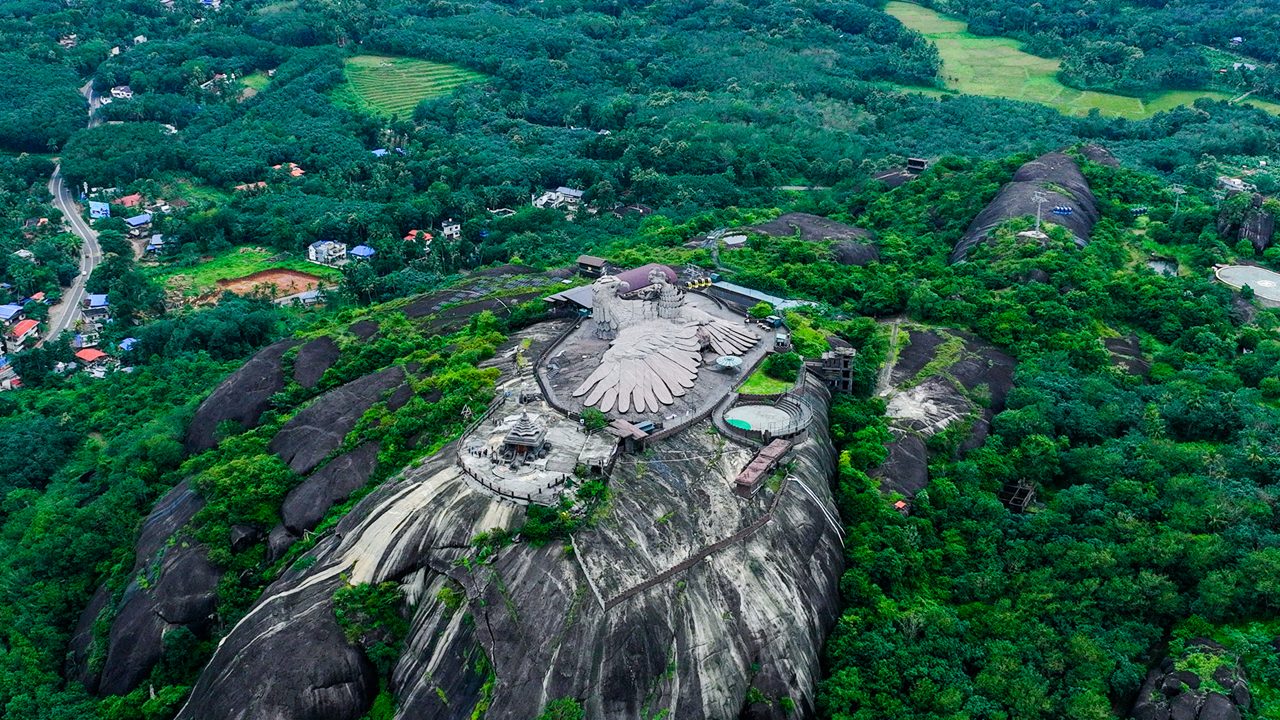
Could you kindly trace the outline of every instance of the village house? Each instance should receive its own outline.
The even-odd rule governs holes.
[[[134,93],[131,87],[127,85],[122,85],[113,87],[110,92],[112,98],[119,99],[133,99]]]
[[[251,190],[265,189],[267,185],[265,181],[257,181],[257,182],[241,184],[234,186],[233,190],[236,192],[243,192]]]
[[[370,259],[376,255],[376,251],[372,248],[366,245],[361,244],[351,248],[348,254],[352,257],[361,260],[366,260]]]
[[[7,352],[12,353],[21,351],[37,340],[39,336],[39,324],[36,320],[25,319],[18,322],[9,329],[5,338]]]
[[[286,163],[274,165],[273,164],[272,169],[278,171],[287,171],[292,178],[300,177],[305,175],[305,170],[293,162]]]
[[[82,314],[87,318],[92,319],[108,317],[110,312],[108,294],[89,294],[82,302]]]
[[[10,382],[18,377],[7,356],[0,354],[0,389],[12,389],[3,383]]]
[[[165,240],[163,234],[153,234],[148,242],[146,249],[146,253],[154,255],[164,254]]]
[[[149,213],[143,213],[123,220],[129,229],[128,235],[135,238],[140,237],[149,230],[152,220],[152,215]]]
[[[583,275],[591,277],[599,277],[604,273],[608,262],[603,258],[584,254],[579,256],[576,261],[578,272]]]
[[[336,265],[345,261],[347,256],[347,246],[343,243],[330,240],[321,240],[308,245],[307,254],[309,262],[325,265]]]
[[[123,207],[128,208],[135,208],[141,206],[144,202],[144,197],[139,193],[134,193],[129,195],[123,196],[117,200],[117,203]]]
[[[461,223],[449,218],[441,224],[441,233],[445,240],[459,240],[461,237],[462,227]]]
[[[89,214],[91,219],[110,218],[110,206],[107,202],[93,201],[89,201]]]
[[[435,237],[429,232],[416,229],[412,229],[404,236],[403,240],[408,243],[422,243],[425,251],[429,251]]]
[[[134,45],[138,45],[146,43],[148,40],[146,36],[141,34],[134,37],[132,41]]]
[[[58,42],[59,45],[64,48],[71,48],[76,46],[78,41],[78,36],[75,34],[70,34],[61,37]]]
[[[532,206],[540,208],[560,209],[569,212],[573,212],[579,209],[583,201],[584,191],[564,186],[561,186],[553,190],[549,190],[532,199]]]
[[[13,304],[0,305],[0,324],[7,326],[11,326],[26,318],[24,306]]]

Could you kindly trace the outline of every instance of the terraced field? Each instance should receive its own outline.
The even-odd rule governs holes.
[[[348,59],[345,70],[347,82],[334,92],[333,97],[337,102],[358,108],[386,114],[409,115],[422,100],[447,94],[461,85],[483,79],[482,74],[457,66],[410,58],[370,55],[357,55]]]

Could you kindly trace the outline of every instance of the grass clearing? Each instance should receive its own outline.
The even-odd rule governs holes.
[[[1137,120],[1204,98],[1228,101],[1236,96],[1229,93],[1214,91],[1162,91],[1143,98],[1069,88],[1057,80],[1060,60],[1035,56],[1021,50],[1019,41],[1010,38],[982,37],[970,33],[966,22],[911,3],[892,0],[884,10],[912,30],[919,32],[935,44],[943,62],[941,74],[948,89],[960,93],[1033,102],[1049,106],[1069,115],[1084,115],[1095,108],[1105,116],[1116,116]],[[1249,99],[1247,103],[1280,115],[1280,104]],[[911,88],[933,97],[941,94],[936,88]]]
[[[345,69],[347,81],[333,92],[332,97],[338,103],[361,110],[390,115],[409,115],[422,100],[446,95],[461,85],[483,79],[482,74],[457,66],[411,58],[371,55],[358,55],[347,59]]]
[[[742,393],[760,395],[769,395],[787,392],[793,387],[794,383],[777,380],[765,374],[762,368],[758,368],[738,390]]]
[[[185,296],[198,296],[216,290],[218,281],[243,277],[266,269],[284,269],[295,270],[318,276],[329,282],[337,283],[342,276],[338,269],[311,263],[298,257],[289,256],[262,247],[235,247],[212,256],[202,257],[195,265],[183,266],[180,261],[164,262],[158,265],[144,268],[145,272],[167,288],[181,290]]]

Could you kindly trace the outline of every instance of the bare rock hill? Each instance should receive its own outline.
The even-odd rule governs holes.
[[[485,718],[527,719],[555,698],[578,698],[592,718],[652,717],[665,711],[671,718],[812,717],[821,645],[836,616],[842,557],[840,532],[829,486],[835,456],[826,433],[827,395],[817,386],[806,401],[814,412],[814,430],[797,451],[790,477],[745,500],[731,492],[731,478],[754,454],[699,424],[659,445],[651,457],[625,456],[613,472],[609,507],[594,527],[577,532],[571,544],[508,544],[477,565],[472,540],[484,532],[521,525],[524,510],[479,491],[460,474],[451,446],[374,491],[265,594],[222,642],[178,717],[184,720],[271,718],[275,720],[354,720],[366,713],[379,687],[371,665],[358,646],[349,642],[335,622],[332,595],[346,583],[398,582],[407,596],[411,629],[391,676],[401,718],[468,719],[485,702]]]
[[[1022,166],[1015,174],[1011,182],[1005,185],[994,199],[974,220],[953,250],[950,259],[952,263],[963,261],[974,247],[985,241],[992,230],[1013,218],[1036,215],[1038,204],[1034,197],[1038,193],[1043,193],[1047,199],[1041,210],[1044,221],[1065,227],[1074,235],[1078,244],[1085,245],[1100,215],[1094,195],[1075,161],[1065,154],[1055,152],[1046,154]],[[1059,205],[1073,208],[1070,215],[1056,215],[1051,212],[1053,207]]]

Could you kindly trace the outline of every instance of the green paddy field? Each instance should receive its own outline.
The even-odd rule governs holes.
[[[1232,95],[1214,91],[1164,91],[1141,98],[1069,88],[1058,81],[1056,76],[1060,63],[1057,59],[1041,58],[1022,51],[1019,42],[1011,38],[982,37],[969,33],[966,22],[915,4],[895,0],[887,4],[886,11],[906,26],[922,34],[935,44],[943,61],[942,76],[948,90],[968,94],[1034,102],[1049,106],[1069,115],[1083,115],[1096,108],[1104,115],[1139,120],[1181,105],[1188,105],[1201,98],[1232,100]],[[1280,104],[1249,99],[1244,102],[1280,115]],[[924,89],[925,94],[938,95],[944,93],[935,89]]]
[[[461,67],[411,58],[371,55],[358,55],[347,59],[345,70],[347,82],[334,92],[334,99],[343,104],[388,115],[409,115],[422,100],[445,95],[464,84],[483,79],[484,75]]]

